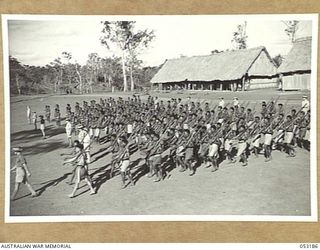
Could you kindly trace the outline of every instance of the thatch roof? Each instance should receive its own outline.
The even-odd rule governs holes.
[[[287,73],[301,71],[307,71],[311,70],[311,41],[312,41],[311,37],[305,37],[307,38],[302,38],[295,41],[292,48],[288,54],[285,58],[283,62],[280,66],[278,70],[279,73]]]
[[[257,48],[237,50],[235,51],[229,51],[211,55],[187,57],[167,60],[155,76],[152,78],[151,83],[179,82],[186,81],[213,81],[217,80],[219,81],[236,80],[240,79],[244,76],[261,53],[265,53],[269,59],[270,63],[274,64],[265,47],[257,47]],[[274,75],[270,73],[268,76]]]

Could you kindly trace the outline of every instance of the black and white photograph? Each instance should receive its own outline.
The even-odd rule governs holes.
[[[26,15],[2,15],[5,92],[5,195],[5,222],[125,221],[317,221],[316,115],[318,14],[273,15],[92,16]]]

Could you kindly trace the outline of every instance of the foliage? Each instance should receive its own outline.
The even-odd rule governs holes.
[[[109,49],[115,47],[119,50],[114,52],[112,57],[102,57],[95,53],[89,54],[85,65],[80,65],[69,51],[64,51],[51,62],[42,67],[29,65],[23,65],[18,59],[11,56],[9,58],[10,82],[10,93],[14,95],[48,93],[62,94],[77,93],[81,94],[86,93],[92,93],[96,89],[110,91],[113,87],[118,90],[128,90],[128,86],[124,82],[130,82],[132,91],[135,86],[142,88],[145,84],[149,84],[154,72],[153,67],[142,68],[142,62],[138,56],[148,47],[155,36],[153,31],[146,30],[137,30],[135,27],[135,22],[130,21],[106,22],[103,23],[101,43]]]
[[[233,39],[231,41],[235,49],[239,50],[240,49],[246,49],[247,47],[247,38],[248,38],[246,34],[246,22],[243,24],[241,24],[237,26],[237,30],[234,32],[233,33]]]
[[[127,77],[127,68],[129,68],[130,79],[131,85],[131,90],[135,89],[134,88],[134,79],[133,81],[134,68],[138,68],[139,64],[138,55],[146,48],[147,48],[155,36],[153,30],[150,31],[146,29],[144,30],[136,30],[135,27],[136,21],[115,21],[111,22],[107,21],[103,21],[102,37],[100,39],[101,43],[106,46],[109,51],[114,47],[121,52],[119,52],[121,58],[123,79],[123,90],[126,91],[128,90]]]
[[[284,25],[285,23],[286,29],[285,27],[285,32],[289,37],[290,41],[293,43],[295,41],[296,37],[296,33],[299,27],[299,21],[295,20],[291,20],[293,21],[283,21]]]

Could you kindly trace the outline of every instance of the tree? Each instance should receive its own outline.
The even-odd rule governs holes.
[[[215,49],[211,51],[211,54],[218,54],[222,52],[224,52],[216,49]]]
[[[53,73],[54,77],[54,93],[57,93],[57,90],[60,89],[60,86],[62,82],[63,69],[63,65],[60,57],[59,57],[54,60],[54,61],[49,64]]]
[[[92,86],[97,80],[100,67],[101,59],[97,53],[90,53],[88,56],[87,64],[90,75],[88,81],[89,88],[91,93],[93,92]]]
[[[241,24],[237,26],[237,30],[234,32],[233,33],[233,38],[231,41],[233,45],[236,50],[242,49],[246,49],[247,47],[247,38],[248,38],[246,34],[246,30],[247,22],[243,22],[245,23],[241,25]]]
[[[101,43],[111,50],[111,45],[115,45],[120,51],[121,55],[122,66],[123,80],[123,90],[126,91],[128,90],[126,69],[126,65],[129,61],[128,58],[138,57],[137,56],[142,48],[146,48],[153,39],[154,37],[154,32],[146,30],[139,31],[135,31],[135,21],[116,21],[110,22],[105,20],[103,23],[102,36],[100,39]],[[134,86],[133,82],[131,82],[131,89],[133,90]]]
[[[25,69],[17,59],[11,56],[9,56],[9,62],[10,80],[10,84],[12,92],[16,92],[14,90],[16,89],[18,94],[21,95],[22,93],[22,78],[24,77],[25,73]]]
[[[286,33],[289,37],[291,42],[293,43],[295,41],[296,37],[296,33],[299,27],[299,21],[295,20],[291,20],[293,21],[282,21],[286,26],[285,31]]]
[[[121,73],[121,58],[117,57],[109,57],[111,58],[106,57],[101,59],[101,70],[100,75],[102,76],[104,83],[106,83],[111,89],[112,85],[115,85],[115,80],[119,77],[119,73]]]

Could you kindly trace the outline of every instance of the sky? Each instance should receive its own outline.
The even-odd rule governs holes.
[[[114,16],[96,17],[88,16],[76,17],[56,16],[42,17],[38,21],[33,17],[12,19],[8,21],[8,34],[9,54],[15,57],[24,64],[39,66],[45,66],[61,55],[63,51],[71,52],[73,57],[72,61],[85,64],[89,53],[97,53],[102,57],[120,55],[118,50],[109,50],[100,43],[102,27],[101,20],[136,20],[136,29],[145,29],[154,30],[156,37],[149,47],[138,56],[143,60],[144,66],[157,66],[163,63],[166,59],[177,58],[181,56],[207,55],[214,49],[223,50],[232,49],[232,33],[237,30],[237,25],[247,21],[247,39],[248,48],[260,46],[265,46],[271,55],[287,55],[292,45],[284,30],[286,25],[281,21],[285,19],[294,20],[288,16],[279,16],[270,18],[264,17],[255,18],[248,16],[212,16],[140,16],[120,17]],[[312,35],[312,22],[302,18],[296,38]]]

